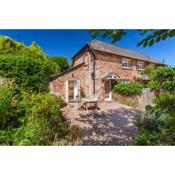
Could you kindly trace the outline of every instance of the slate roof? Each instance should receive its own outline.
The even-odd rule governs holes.
[[[162,63],[162,62],[155,59],[151,57],[143,55],[143,54],[133,51],[123,48],[121,48],[117,46],[107,43],[102,42],[98,40],[93,40],[88,43],[88,45],[93,49],[99,51],[101,51],[114,54],[123,56],[125,57],[134,58],[138,60],[141,60],[163,65],[165,63]]]

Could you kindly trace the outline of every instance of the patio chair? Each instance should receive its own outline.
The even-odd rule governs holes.
[[[95,108],[98,109],[99,109],[99,105],[98,105],[100,101],[100,99],[97,95],[93,95],[92,98],[96,100],[97,100],[97,102]]]
[[[83,106],[83,104],[82,100],[80,96],[76,96],[76,100],[78,107],[77,111],[78,110],[81,110]]]

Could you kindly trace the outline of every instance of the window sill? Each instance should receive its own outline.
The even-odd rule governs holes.
[[[139,71],[145,70],[143,69],[136,69]]]
[[[133,68],[131,67],[122,67],[122,69],[132,70],[131,69]]]

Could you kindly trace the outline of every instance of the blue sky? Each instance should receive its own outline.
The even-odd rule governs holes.
[[[92,38],[88,31],[89,30],[71,30],[67,29],[69,30],[0,30],[0,35],[5,35],[9,36],[14,39],[22,42],[27,45],[30,45],[32,41],[34,41],[39,44],[48,55],[53,56],[66,56],[70,60],[71,57],[83,46],[89,41],[93,39]],[[175,38],[168,39],[157,44],[151,47],[147,47],[145,48],[136,46],[137,44],[142,38],[136,30],[126,30],[128,34],[124,35],[120,41],[115,43],[117,46],[130,49],[144,54],[159,60],[161,61],[164,59],[166,64],[170,65],[171,66],[175,66]],[[99,39],[102,41],[110,43],[112,41],[105,39]]]

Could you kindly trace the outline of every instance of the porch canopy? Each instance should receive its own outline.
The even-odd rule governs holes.
[[[111,72],[107,73],[103,78],[102,76],[102,80],[119,80],[120,79],[118,75],[117,76],[114,72]]]

